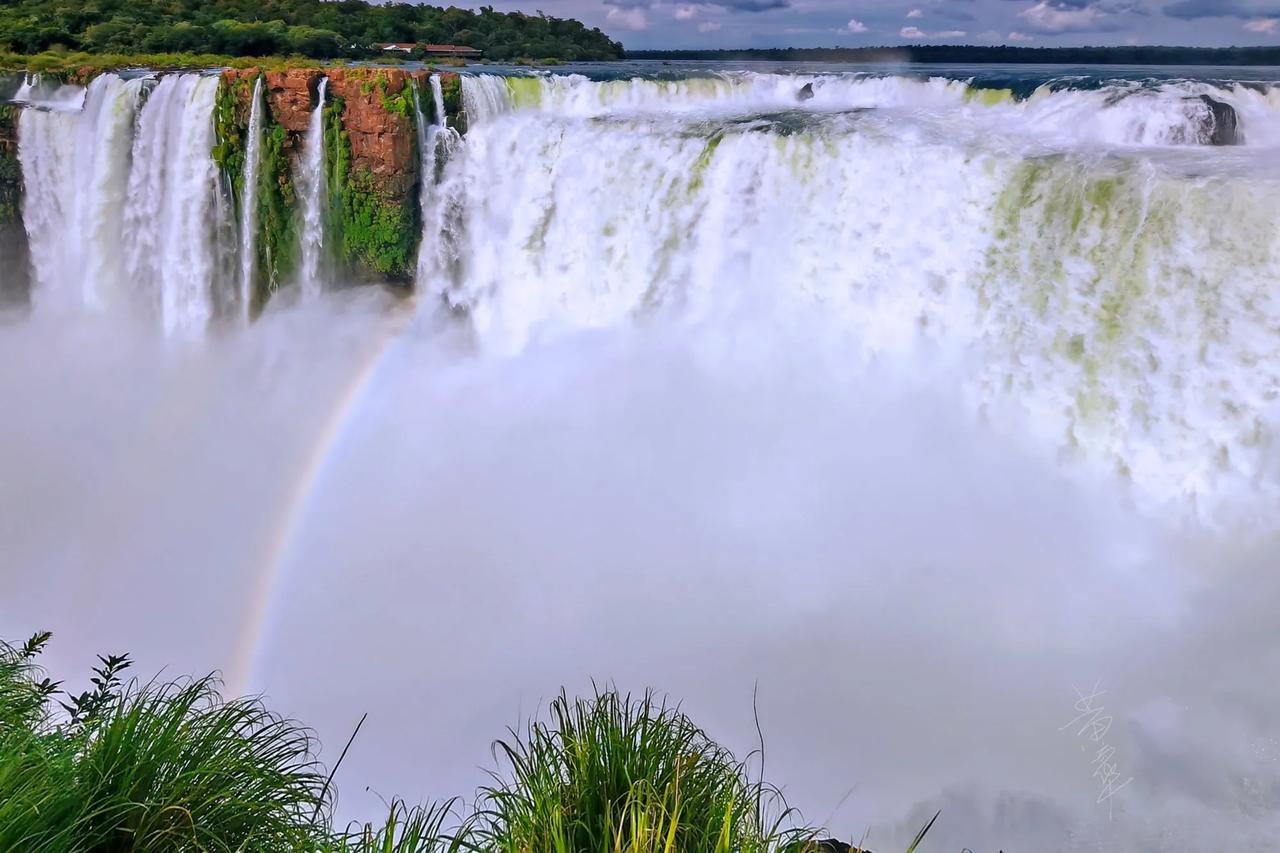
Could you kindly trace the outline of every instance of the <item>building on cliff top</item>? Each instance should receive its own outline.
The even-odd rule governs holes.
[[[467,46],[435,44],[393,43],[383,43],[375,46],[385,52],[399,52],[408,54],[420,49],[428,55],[433,56],[447,56],[465,58],[479,58],[482,50]]]

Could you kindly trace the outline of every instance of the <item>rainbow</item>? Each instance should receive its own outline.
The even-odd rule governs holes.
[[[392,348],[409,324],[404,316],[386,325],[386,331],[374,340],[349,383],[342,388],[328,417],[322,423],[275,521],[270,528],[270,533],[249,599],[250,607],[227,672],[226,683],[229,695],[242,695],[252,684],[259,665],[263,638],[275,609],[279,587],[313,498],[346,433],[356,420],[355,416]],[[409,318],[414,313],[410,310],[405,312]]]

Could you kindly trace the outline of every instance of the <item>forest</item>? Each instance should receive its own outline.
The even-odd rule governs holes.
[[[515,12],[505,13],[483,6],[479,11],[403,3],[376,5],[356,0],[86,0],[8,0],[0,5],[0,52],[28,55],[61,50],[98,54],[187,53],[232,56],[302,56],[317,60],[366,58],[377,52],[377,43],[394,42],[459,44],[481,49],[487,59],[498,61],[526,57],[566,60],[605,60],[621,58],[623,47],[596,28],[587,28],[581,21]]]

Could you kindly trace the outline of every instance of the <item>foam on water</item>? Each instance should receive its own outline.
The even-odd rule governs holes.
[[[640,78],[600,81],[574,74],[531,77],[463,76],[463,88],[470,120],[480,122],[512,109],[535,109],[558,114],[584,117],[642,113],[723,114],[801,110],[816,112],[879,109],[939,114],[956,130],[1028,137],[1068,144],[1140,146],[1193,145],[1202,141],[1209,108],[1201,95],[1232,105],[1244,124],[1244,144],[1271,147],[1280,146],[1280,85],[1219,85],[1197,81],[1122,81],[1084,90],[1044,83],[1025,99],[1016,98],[1011,90],[980,88],[957,78],[867,74],[778,74],[731,72],[718,75],[659,80]]]

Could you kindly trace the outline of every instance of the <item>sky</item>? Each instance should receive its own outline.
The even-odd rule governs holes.
[[[1209,46],[1280,44],[1280,0],[713,0],[533,0],[537,8],[549,15],[577,18],[600,28],[630,49],[692,47],[698,48],[856,46],[932,43],[999,44],[1050,46],[1158,44]],[[496,8],[531,11],[529,0],[494,2]]]

